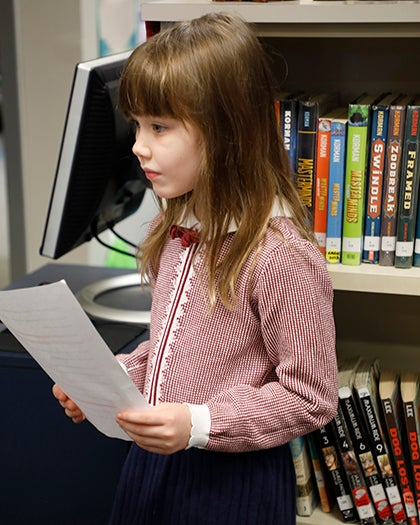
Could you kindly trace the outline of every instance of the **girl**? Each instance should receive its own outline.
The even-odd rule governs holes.
[[[141,249],[141,274],[149,278],[153,291],[150,337],[131,354],[120,358],[125,369],[153,407],[145,411],[122,411],[116,420],[134,442],[123,469],[111,520],[112,524],[246,525],[295,524],[295,479],[288,441],[327,423],[336,413],[337,383],[331,283],[320,251],[314,246],[302,206],[293,185],[287,155],[281,143],[275,118],[273,81],[261,45],[249,26],[236,16],[215,14],[169,27],[136,49],[127,62],[120,83],[120,107],[138,128],[133,149],[162,207]],[[85,417],[57,385],[53,393],[76,423]]]

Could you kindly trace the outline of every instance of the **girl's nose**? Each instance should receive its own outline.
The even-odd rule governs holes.
[[[133,153],[140,159],[141,158],[148,158],[151,156],[151,152],[150,148],[146,145],[145,141],[142,139],[141,134],[138,130],[136,134],[136,139],[134,144],[132,148]]]

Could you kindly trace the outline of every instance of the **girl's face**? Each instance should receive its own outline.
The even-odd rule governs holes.
[[[141,116],[135,118],[136,129],[136,139],[133,149],[148,179],[152,184],[154,192],[161,198],[169,199],[181,196],[195,189],[197,182],[201,159],[200,132],[195,126],[172,118],[165,117]]]

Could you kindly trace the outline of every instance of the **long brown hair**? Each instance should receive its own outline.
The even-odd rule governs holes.
[[[161,220],[142,245],[140,266],[142,274],[158,271],[160,253],[167,238],[170,226],[180,220],[185,211],[199,210],[201,229],[201,245],[207,247],[204,251],[210,302],[214,306],[218,294],[225,305],[230,307],[235,296],[235,283],[243,263],[267,231],[272,206],[277,196],[291,213],[293,222],[304,237],[312,241],[312,235],[306,224],[304,209],[293,185],[288,158],[279,135],[274,108],[274,83],[264,50],[251,27],[237,16],[226,14],[208,14],[192,21],[176,23],[148,40],[134,51],[126,63],[120,83],[120,108],[130,118],[142,115],[173,117],[197,126],[200,131],[202,140],[203,160],[196,189],[190,193],[161,203]],[[220,259],[220,251],[232,220],[236,223],[237,229],[227,254]]]

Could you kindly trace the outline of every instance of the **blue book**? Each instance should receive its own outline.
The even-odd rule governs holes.
[[[317,505],[318,501],[318,495],[312,467],[312,462],[307,443],[306,436],[300,436],[288,442],[291,451],[296,477],[296,513],[301,516],[311,516]]]
[[[375,263],[379,263],[381,225],[382,193],[386,154],[386,145],[388,130],[389,108],[397,97],[396,94],[389,93],[381,100],[377,103],[372,105],[371,110],[371,125],[369,143],[369,163],[367,177],[366,208],[365,217],[362,262]]]
[[[331,121],[330,157],[329,170],[328,195],[328,209],[326,239],[326,261],[332,264],[339,263],[341,259],[342,225],[344,181],[345,171],[346,141],[348,114],[347,107],[344,107]]]

